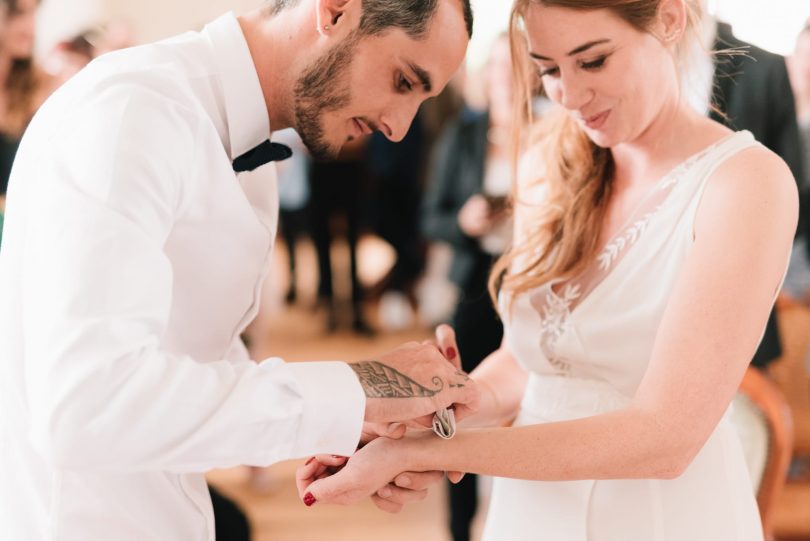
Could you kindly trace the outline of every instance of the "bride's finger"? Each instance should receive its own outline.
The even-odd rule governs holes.
[[[348,461],[348,457],[346,457],[335,455],[316,455],[316,460],[325,466],[333,467],[342,466]]]
[[[335,455],[318,455],[309,459],[304,465],[299,467],[296,471],[296,485],[300,496],[302,496],[311,483],[315,481],[334,474],[348,462],[348,458]]]
[[[461,362],[456,341],[455,333],[452,327],[445,324],[437,326],[435,333],[438,347],[443,354],[456,368],[461,369]]]
[[[326,471],[326,467],[319,462],[316,457],[312,457],[307,460],[305,464],[297,468],[295,476],[296,486],[301,497],[304,494],[309,485],[325,471]]]

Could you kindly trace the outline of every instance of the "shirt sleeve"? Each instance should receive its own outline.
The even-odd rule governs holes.
[[[364,393],[351,368],[342,362],[287,363],[275,358],[256,364],[231,347],[233,357],[207,363],[162,348],[171,310],[172,266],[163,249],[182,204],[184,168],[194,159],[196,126],[187,113],[159,94],[112,87],[58,122],[58,129],[42,119],[32,127],[32,140],[52,142],[46,154],[35,157],[30,152],[44,153],[44,145],[31,145],[22,159],[34,164],[30,181],[37,200],[27,204],[22,290],[26,394],[32,422],[32,440],[40,455],[58,467],[72,470],[155,471],[198,472],[241,464],[264,466],[280,460],[318,453],[350,455],[359,441],[365,406]]]

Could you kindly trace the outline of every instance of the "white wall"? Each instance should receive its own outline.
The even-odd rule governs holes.
[[[121,19],[131,23],[137,40],[151,41],[200,27],[206,22],[229,10],[241,12],[261,4],[261,0],[44,0],[40,15],[40,49],[44,50],[55,41],[82,30],[93,23]],[[788,55],[803,23],[810,15],[810,0],[708,0],[712,10],[734,25],[737,35],[764,48]],[[511,2],[507,0],[472,0],[476,13],[475,36],[470,47],[470,65],[474,68],[482,64],[492,39],[507,28]]]
[[[810,15],[810,0],[708,0],[709,9],[722,19],[732,24],[736,35],[740,38],[763,48],[786,55],[792,51],[796,37]],[[470,47],[470,65],[475,68],[483,61],[492,39],[508,27],[508,16],[512,2],[508,0],[473,0],[476,17],[475,37]]]
[[[148,42],[202,27],[205,23],[230,10],[239,13],[260,5],[263,0],[44,0],[39,15],[38,48],[40,52],[48,50],[56,42],[76,34],[96,24],[101,24],[113,21],[122,21],[130,24],[137,42]]]
[[[136,37],[142,41],[152,41],[190,30],[198,30],[208,22],[228,11],[242,12],[262,4],[261,0],[102,0],[109,5],[109,16],[116,20],[126,20],[131,22],[136,32]]]
[[[37,49],[41,52],[49,50],[55,42],[76,34],[106,19],[106,13],[105,0],[43,0],[38,15]]]
[[[718,17],[732,24],[736,36],[765,49],[785,55],[789,55],[793,50],[796,38],[801,30],[805,21],[810,17],[810,0],[714,0]]]

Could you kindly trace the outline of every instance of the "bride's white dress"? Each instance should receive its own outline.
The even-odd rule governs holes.
[[[696,211],[710,174],[726,159],[744,149],[759,145],[748,132],[737,132],[693,156],[660,180],[621,231],[608,243],[593,266],[574,281],[546,285],[515,299],[512,313],[504,312],[505,340],[516,359],[531,374],[516,425],[526,425],[582,418],[621,408],[629,404],[647,368],[657,329],[678,274],[693,242],[693,228]],[[570,482],[540,482],[497,478],[495,482],[484,534],[484,541],[762,541],[763,535],[753,490],[738,437],[726,415],[685,473],[675,480],[589,480]]]

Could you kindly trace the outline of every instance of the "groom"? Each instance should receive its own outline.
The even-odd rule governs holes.
[[[214,539],[213,515],[203,471],[240,464],[263,466],[289,458],[320,453],[347,455],[356,450],[364,421],[377,423],[385,434],[389,422],[429,419],[435,410],[455,404],[458,414],[475,404],[478,391],[435,346],[410,344],[363,362],[285,363],[278,358],[252,363],[238,337],[256,313],[276,231],[277,205],[274,167],[265,163],[288,156],[288,149],[266,142],[272,130],[293,126],[316,157],[333,157],[347,140],[378,130],[395,142],[403,137],[420,103],[441,91],[464,57],[473,22],[468,0],[275,0],[240,19],[227,14],[198,33],[101,57],[59,90],[42,108],[25,134],[10,181],[4,241],[0,259],[0,461],[0,539],[130,540]]]

